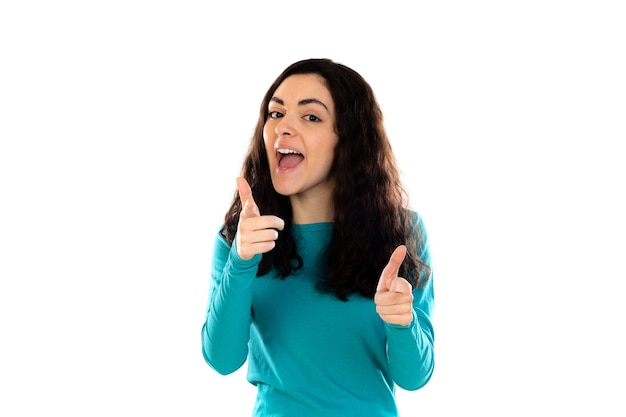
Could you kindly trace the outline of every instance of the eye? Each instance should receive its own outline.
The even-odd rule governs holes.
[[[274,119],[280,118],[283,117],[283,114],[277,111],[269,111],[268,116],[269,118]]]
[[[321,120],[321,119],[314,115],[309,114],[309,115],[304,116],[305,120],[306,120],[310,122],[320,122]]]

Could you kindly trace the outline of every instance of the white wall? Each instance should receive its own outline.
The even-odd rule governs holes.
[[[619,385],[625,371],[621,283],[624,279],[624,177],[625,101],[624,16],[612,1],[453,2],[317,2],[304,4],[255,2],[153,2],[132,0],[105,2],[7,2],[0,6],[0,275],[0,351],[1,415],[21,416],[59,412],[66,416],[125,415],[246,416],[250,411],[255,390],[245,381],[245,369],[223,378],[203,363],[199,337],[207,298],[212,240],[230,199],[264,91],[283,68],[297,59],[326,56],[355,68],[373,85],[386,116],[387,126],[415,205],[427,221],[436,263],[436,331],[437,367],[431,383],[418,392],[398,392],[403,415],[447,416],[461,409],[466,415],[619,415],[625,412]]]

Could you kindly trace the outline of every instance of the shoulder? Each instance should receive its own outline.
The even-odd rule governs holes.
[[[228,241],[225,235],[224,230],[224,225],[221,225],[217,230],[214,235],[213,242],[213,247],[215,251],[226,251],[230,250],[231,245]]]
[[[426,234],[426,228],[424,220],[421,214],[417,211],[413,209],[406,209],[407,217],[412,228],[416,231],[421,234]]]

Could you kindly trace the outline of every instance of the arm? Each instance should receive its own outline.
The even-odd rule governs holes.
[[[222,236],[218,235],[215,242],[212,266],[210,290],[206,318],[202,328],[202,350],[205,361],[218,372],[225,375],[234,372],[242,366],[247,357],[251,317],[252,289],[253,282],[261,255],[257,255],[249,260],[243,260],[238,256],[235,243],[230,247]]]
[[[421,240],[419,257],[425,263],[431,267],[431,275],[429,280],[412,291],[404,289],[411,293],[409,297],[411,309],[409,319],[405,321],[399,321],[395,323],[386,316],[385,327],[387,338],[387,354],[392,377],[397,385],[408,390],[415,390],[421,388],[429,381],[434,369],[434,332],[431,320],[434,302],[432,267],[429,244],[425,228],[422,219],[415,213],[417,217],[416,226],[420,231]],[[402,284],[410,286],[405,280],[397,278],[397,274],[392,274],[394,283],[388,285],[392,286],[397,285],[398,291],[402,290]],[[390,264],[394,262],[392,257]]]
[[[224,374],[232,373],[243,365],[247,357],[250,332],[252,297],[252,288],[258,265],[262,258],[262,254],[274,248],[279,230],[284,229],[284,221],[276,216],[268,215],[262,216],[253,198],[250,186],[245,179],[240,177],[237,181],[240,200],[244,203],[239,219],[236,235],[231,247],[219,233],[215,242],[211,278],[211,287],[205,322],[202,328],[202,348],[205,361],[218,372]]]
[[[413,320],[408,326],[403,326],[384,323],[387,336],[387,353],[392,376],[396,384],[404,389],[411,390],[416,390],[424,386],[431,378],[434,367],[434,333],[429,312],[433,299],[432,277],[423,288],[419,288],[414,291]],[[430,307],[424,307],[425,302]]]

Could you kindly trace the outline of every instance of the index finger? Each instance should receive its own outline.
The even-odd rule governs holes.
[[[407,249],[405,245],[399,245],[392,254],[388,263],[382,271],[380,281],[386,281],[392,279],[398,276],[399,270],[406,255]]]
[[[250,215],[252,214],[259,215],[260,213],[257,207],[252,194],[251,188],[246,179],[242,177],[239,177],[236,179],[238,191],[242,206],[242,210],[247,213],[244,215]],[[249,214],[248,210],[253,211]]]

